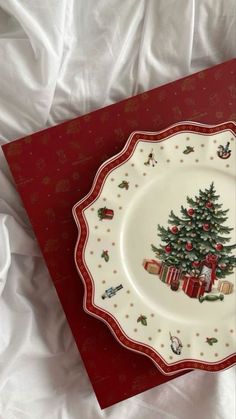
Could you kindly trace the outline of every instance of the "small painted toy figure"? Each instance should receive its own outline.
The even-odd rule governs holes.
[[[180,281],[178,280],[172,280],[170,286],[171,286],[171,290],[176,291],[178,291],[180,285]]]
[[[121,290],[123,287],[123,285],[121,284],[117,286],[114,288],[115,287],[111,287],[106,290],[105,291],[103,295],[102,294],[102,299],[109,298],[110,298],[116,295],[117,291]]]
[[[109,209],[105,207],[101,208],[99,208],[97,212],[99,219],[102,220],[106,219],[107,220],[112,220],[114,216],[114,211],[111,209]]]
[[[219,145],[217,153],[218,157],[220,157],[222,159],[228,159],[231,155],[231,150],[229,148],[230,143],[228,141],[227,144],[225,146],[221,145]]]
[[[170,332],[171,347],[172,350],[175,354],[180,355],[183,347],[182,343],[178,337],[174,336],[171,335],[171,334]]]
[[[150,154],[148,155],[148,159],[144,164],[147,166],[149,166],[151,163],[154,168],[155,164],[157,164],[157,161],[155,159],[154,152],[153,154],[153,149],[152,149]]]

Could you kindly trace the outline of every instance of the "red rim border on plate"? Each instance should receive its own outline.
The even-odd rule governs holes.
[[[236,136],[236,124],[232,121],[217,125],[206,125],[187,121],[187,122],[178,123],[158,132],[149,132],[135,131],[129,137],[123,149],[117,154],[102,164],[98,170],[89,193],[77,203],[73,207],[72,213],[78,228],[78,236],[75,248],[74,257],[77,269],[83,281],[85,290],[84,298],[83,302],[85,311],[90,314],[103,321],[109,328],[115,337],[121,345],[135,352],[140,353],[149,357],[160,371],[166,375],[172,375],[184,370],[197,369],[213,372],[221,371],[230,367],[236,364],[236,352],[221,361],[209,363],[193,359],[188,359],[169,364],[152,348],[148,345],[133,340],[127,336],[118,322],[109,312],[95,305],[94,300],[94,281],[85,263],[84,256],[88,235],[88,226],[83,213],[85,209],[93,203],[99,196],[107,176],[113,170],[130,158],[139,140],[146,141],[154,141],[158,142],[171,137],[177,133],[186,132],[203,134],[207,136],[220,132],[230,131]]]

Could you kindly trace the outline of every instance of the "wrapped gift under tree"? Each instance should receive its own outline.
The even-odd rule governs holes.
[[[196,277],[192,276],[187,276],[187,274],[184,278],[183,286],[182,288],[186,295],[187,295],[192,298],[197,298],[202,297],[205,291],[205,282]]]
[[[218,259],[217,255],[213,254],[208,254],[202,263],[202,269],[200,275],[200,279],[205,282],[206,286],[205,287],[205,291],[207,292],[211,292],[214,282],[217,278],[216,277],[217,261]]]
[[[162,263],[160,261],[153,259],[144,259],[143,262],[143,266],[146,271],[151,274],[158,275],[160,271]]]
[[[177,281],[181,278],[182,273],[182,269],[174,266],[170,266],[163,262],[160,271],[160,277],[161,281],[166,283],[170,285],[172,282]]]
[[[234,284],[230,281],[224,280],[220,280],[218,284],[218,291],[226,295],[227,294],[231,294],[233,292]]]

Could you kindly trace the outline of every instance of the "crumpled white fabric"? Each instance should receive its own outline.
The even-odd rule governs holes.
[[[0,0],[0,144],[6,142],[130,96],[232,58],[236,57],[236,0],[125,0],[59,0]],[[46,268],[26,214],[16,190],[2,153],[0,153],[0,419],[83,419],[90,418],[165,419],[234,418],[235,414],[235,367],[216,375],[196,371],[101,411],[98,405],[61,307]]]

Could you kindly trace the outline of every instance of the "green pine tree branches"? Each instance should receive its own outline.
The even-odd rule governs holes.
[[[229,209],[222,209],[223,205],[217,201],[221,197],[216,194],[214,183],[213,181],[209,187],[204,190],[199,190],[199,195],[194,198],[188,197],[186,199],[189,206],[187,209],[182,205],[180,209],[180,216],[176,215],[172,209],[170,213],[168,221],[169,226],[166,228],[160,225],[157,226],[157,232],[162,242],[159,247],[152,245],[152,249],[155,253],[157,257],[167,264],[177,267],[181,267],[184,273],[189,273],[193,271],[199,275],[201,268],[201,264],[209,253],[213,254],[217,256],[217,277],[222,278],[232,273],[233,269],[236,265],[236,257],[232,253],[236,248],[236,244],[232,245],[227,245],[231,239],[229,235],[233,228],[223,225],[227,221]]]

